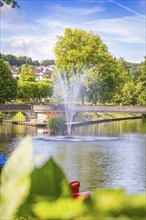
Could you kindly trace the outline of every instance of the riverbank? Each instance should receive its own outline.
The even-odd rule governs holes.
[[[76,123],[72,123],[73,126],[83,126],[88,125],[101,123],[106,122],[117,121],[126,120],[139,119],[144,117],[142,116],[135,116],[131,117],[127,117],[117,118],[103,119],[93,121],[89,121],[78,123],[78,122]]]
[[[7,123],[16,124],[29,126],[40,127],[47,127],[47,123],[42,121],[43,120],[36,119],[36,120],[28,122],[24,121],[9,120],[2,120],[2,122]]]
[[[93,118],[92,116],[88,117],[84,115],[84,121],[77,121],[71,122],[72,126],[76,127],[79,126],[83,126],[88,125],[101,123],[114,121],[129,120],[133,119],[137,119],[144,118],[142,117],[144,116],[139,114],[130,116],[127,114],[125,114],[125,117],[122,117],[121,118],[119,113],[116,117],[110,114],[106,114],[106,118],[105,115],[103,118],[103,115],[99,117],[94,117],[92,113]],[[23,125],[30,126],[38,127],[42,127],[46,128],[48,123],[46,121],[39,119],[30,119],[32,120],[28,122],[28,121],[10,120],[5,120],[7,119],[3,120],[2,121],[2,122],[7,123]],[[123,116],[123,114],[121,115]],[[102,120],[101,118],[102,116]],[[78,120],[77,118],[76,120]],[[98,114],[99,116],[99,113]],[[83,115],[82,116],[83,118]]]

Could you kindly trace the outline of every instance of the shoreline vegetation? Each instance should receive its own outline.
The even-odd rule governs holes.
[[[0,117],[0,122],[3,123],[8,123],[18,125],[32,126],[34,127],[43,128],[43,134],[47,134],[49,135],[54,134],[56,135],[61,133],[62,135],[66,134],[67,126],[65,119],[56,115],[56,117],[51,117],[47,120],[37,119],[32,119],[29,121],[25,121],[21,112],[15,114],[15,117],[10,120],[11,119],[5,119]],[[99,113],[93,112],[85,112],[81,114],[80,113],[80,117],[77,117],[76,121],[71,123],[72,128],[76,127],[89,125],[102,123],[106,123],[114,121],[129,120],[133,120],[140,119],[144,118],[144,115],[136,113],[134,114],[125,114],[109,113],[97,112]]]

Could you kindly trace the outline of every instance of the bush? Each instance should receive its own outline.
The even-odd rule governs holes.
[[[55,132],[57,128],[57,118],[51,116],[48,122],[48,128],[50,129],[51,133],[55,133]]]
[[[48,128],[50,129],[51,133],[57,134],[55,133],[62,132],[64,134],[65,131],[67,127],[66,125],[66,121],[65,120],[61,118],[57,118],[53,116],[51,116],[48,122]]]
[[[6,113],[2,112],[0,112],[0,121],[4,119],[5,119],[6,115]]]

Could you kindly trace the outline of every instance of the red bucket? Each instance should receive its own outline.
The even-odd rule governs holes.
[[[78,181],[72,181],[71,183],[70,181],[70,187],[73,195],[74,192],[75,193],[79,193],[80,182]]]

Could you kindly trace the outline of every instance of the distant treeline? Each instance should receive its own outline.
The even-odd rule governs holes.
[[[47,59],[40,62],[37,60],[32,60],[32,58],[30,57],[25,56],[21,56],[17,57],[17,56],[10,54],[6,54],[8,55],[2,54],[0,52],[0,58],[1,58],[6,61],[12,66],[21,66],[23,64],[27,64],[35,66],[47,66],[55,64],[55,60],[51,59]],[[131,75],[136,76],[139,72],[138,68],[139,64],[140,63],[136,63],[126,62],[126,65],[127,67],[130,71]]]
[[[6,61],[9,62],[10,65],[13,66],[17,66],[17,67],[22,65],[23,64],[27,64],[35,66],[47,66],[55,64],[55,61],[53,59],[49,60],[50,59],[44,60],[40,62],[37,60],[32,60],[32,58],[31,57],[23,56],[18,56],[18,57],[14,55],[10,54],[4,55],[6,54],[1,54],[0,52],[0,58],[1,58]]]

